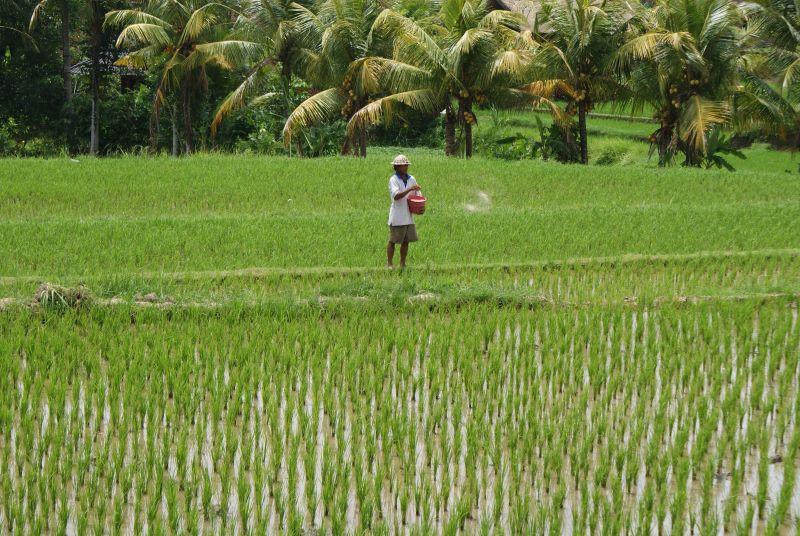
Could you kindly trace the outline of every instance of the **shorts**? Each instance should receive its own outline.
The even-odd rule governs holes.
[[[389,242],[396,244],[411,242],[414,242],[418,240],[416,229],[414,224],[408,224],[410,225],[389,226]]]

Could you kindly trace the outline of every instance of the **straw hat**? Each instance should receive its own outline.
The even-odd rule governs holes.
[[[393,166],[407,165],[411,164],[410,163],[408,159],[405,155],[400,154],[395,157],[392,163]]]

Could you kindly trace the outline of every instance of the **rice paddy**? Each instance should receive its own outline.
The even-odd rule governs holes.
[[[452,162],[422,154],[415,170],[433,210],[418,220],[422,241],[411,248],[411,268],[401,274],[381,268],[385,231],[385,156],[366,160],[287,161],[204,157],[166,164],[159,175],[151,160],[65,162],[0,160],[0,468],[0,532],[18,534],[266,534],[489,534],[789,534],[800,526],[798,393],[800,389],[800,251],[800,183],[785,174],[620,171],[486,161]],[[83,307],[32,299],[44,280],[92,294]]]

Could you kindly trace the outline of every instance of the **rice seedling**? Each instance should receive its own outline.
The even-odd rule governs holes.
[[[129,161],[96,161],[39,184],[52,161],[22,161],[15,180],[0,179],[0,214],[0,296],[15,297],[24,308],[0,311],[0,532],[260,533],[586,533],[789,532],[796,528],[800,331],[796,325],[800,267],[797,182],[782,175],[740,174],[735,180],[684,170],[663,170],[657,180],[635,168],[630,177],[598,176],[590,170],[533,165],[524,181],[516,164],[481,161],[453,164],[461,179],[456,184],[436,158],[419,159],[431,174],[426,192],[441,204],[419,223],[426,238],[412,269],[402,276],[378,270],[371,247],[383,240],[375,200],[384,199],[382,162],[330,160],[323,163],[201,157],[183,162],[145,161],[133,188]],[[64,306],[54,290],[31,307],[37,284],[45,278],[71,289],[84,282],[94,296],[92,308]],[[72,205],[51,193],[97,188],[99,172],[118,195],[74,197]],[[338,189],[314,173],[355,175],[351,204],[342,203]],[[472,188],[492,197],[491,211],[464,211]],[[270,181],[242,180],[240,164]],[[77,252],[65,247],[77,232],[85,241]],[[344,236],[319,232],[348,222]],[[160,165],[177,178],[166,185]]]

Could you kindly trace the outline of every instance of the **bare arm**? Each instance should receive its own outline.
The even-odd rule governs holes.
[[[394,197],[395,200],[399,200],[401,199],[410,192],[419,190],[421,188],[417,185],[413,185],[397,193]]]

